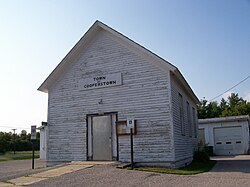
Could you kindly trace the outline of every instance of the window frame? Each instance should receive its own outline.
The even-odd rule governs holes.
[[[193,123],[194,133],[194,137],[197,138],[197,121],[196,118],[197,120],[196,115],[196,110],[193,106],[192,108],[193,118]]]
[[[187,123],[189,132],[189,136],[192,137],[192,130],[194,129],[192,129],[191,114],[190,109],[190,105],[188,101],[186,101],[187,113]]]
[[[185,132],[184,119],[184,112],[183,101],[183,97],[179,92],[178,95],[178,102],[179,108],[178,106],[179,110],[180,123],[181,131],[181,135],[185,136]]]

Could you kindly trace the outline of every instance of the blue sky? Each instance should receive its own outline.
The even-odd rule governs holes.
[[[92,1],[76,0],[69,1],[63,0],[45,0],[41,1],[23,0],[12,0],[8,1],[0,0],[0,80],[1,90],[0,94],[1,108],[1,114],[0,131],[9,131],[13,128],[20,130],[24,129],[30,132],[30,125],[40,125],[42,121],[47,121],[47,94],[37,91],[39,86],[62,59],[95,21],[99,20],[125,35],[177,66],[200,99],[204,97],[209,100],[218,95],[250,75],[249,67],[250,53],[250,0],[237,0],[177,0],[173,1],[165,0],[125,0],[118,1],[106,0]],[[232,90],[250,101],[250,78]]]

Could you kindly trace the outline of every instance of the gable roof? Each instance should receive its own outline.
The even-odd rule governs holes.
[[[70,66],[75,60],[84,47],[86,47],[93,37],[95,37],[96,33],[103,29],[112,35],[118,38],[122,41],[128,44],[133,47],[136,51],[140,52],[155,61],[164,69],[166,69],[172,71],[180,80],[185,88],[190,94],[197,103],[200,102],[180,72],[177,67],[176,67],[172,64],[139,44],[115,30],[103,23],[97,20],[89,29],[83,36],[68,53],[39,87],[38,90],[47,93],[49,89],[60,77]]]

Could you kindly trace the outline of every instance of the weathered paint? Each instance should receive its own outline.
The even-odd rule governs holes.
[[[171,88],[172,104],[173,126],[173,130],[174,136],[173,134],[174,146],[174,157],[175,161],[180,161],[180,163],[187,161],[189,162],[192,161],[193,154],[197,147],[197,134],[196,134],[198,130],[195,131],[195,129],[198,129],[197,125],[196,104],[190,97],[187,92],[183,90],[181,85],[177,78],[172,74],[171,75]],[[183,99],[183,107],[184,121],[183,119],[184,125],[184,133],[181,132],[180,112],[179,109],[179,99],[178,95],[181,94]],[[190,113],[191,117],[190,123],[188,123],[188,117],[187,110],[186,101],[188,101],[190,109],[190,110],[195,109],[195,116],[193,116],[192,112]]]
[[[92,44],[80,55],[80,57],[58,82],[54,86],[49,92],[49,117],[48,121],[49,125],[49,159],[72,160],[86,160],[86,115],[97,113],[118,112],[118,120],[126,120],[127,116],[132,116],[138,120],[138,125],[137,134],[134,139],[135,161],[168,161],[171,156],[171,147],[161,145],[166,145],[171,144],[171,140],[168,135],[170,134],[169,111],[168,81],[168,77],[167,73],[162,71],[151,63],[137,55],[128,49],[116,42],[111,38],[100,32],[96,37]],[[89,90],[82,90],[79,86],[79,79],[86,78],[95,75],[116,73],[122,72],[123,85],[119,86]],[[121,136],[119,139],[119,155],[120,161],[129,161],[129,136]],[[102,99],[103,104],[97,103]]]
[[[119,35],[100,28],[95,33],[94,37],[88,38],[88,43],[72,55],[72,50],[39,89],[39,90],[48,92],[48,151],[47,158],[51,161],[82,161],[87,160],[87,115],[108,113],[117,114],[117,121],[126,120],[129,116],[137,120],[137,133],[134,137],[134,161],[138,163],[164,163],[169,166],[174,167],[186,164],[192,160],[193,152],[197,144],[197,137],[187,135],[183,137],[180,133],[180,129],[177,105],[178,101],[178,93],[183,94],[184,104],[188,101],[191,107],[196,108],[195,103],[197,100],[191,89],[177,70],[172,65],[162,64],[162,59],[130,41]],[[85,79],[117,73],[121,73],[122,77],[122,85],[118,85],[111,87],[106,87],[95,89],[82,89],[80,82]],[[126,162],[130,161],[130,151],[129,136],[118,136],[118,151],[119,161]],[[186,124],[188,112],[184,111],[185,127],[192,124]],[[187,131],[195,128],[186,128]],[[80,45],[80,41],[76,46]]]

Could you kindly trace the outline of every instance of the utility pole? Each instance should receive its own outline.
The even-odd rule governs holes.
[[[11,129],[13,130],[14,140],[13,146],[14,150],[14,156],[15,154],[15,131],[18,129]]]

